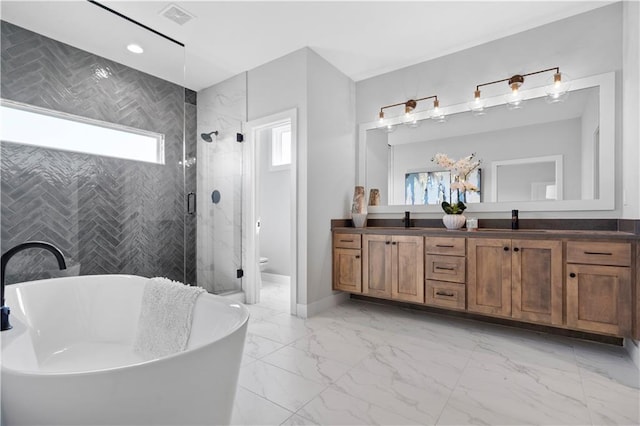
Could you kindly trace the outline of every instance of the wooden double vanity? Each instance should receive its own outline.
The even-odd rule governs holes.
[[[332,229],[333,251],[333,289],[350,293],[511,320],[610,336],[640,338],[638,327],[638,236],[632,233],[600,231],[481,229],[477,231],[449,231],[437,228],[360,228],[336,227]]]

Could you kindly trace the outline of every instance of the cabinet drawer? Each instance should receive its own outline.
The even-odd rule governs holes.
[[[466,238],[454,238],[438,237],[434,238],[430,237],[425,237],[425,253],[432,254],[448,255],[461,256],[465,256],[466,252],[465,248],[466,246]]]
[[[333,236],[333,246],[339,248],[348,248],[361,249],[361,234],[339,233],[335,233]]]
[[[589,264],[598,265],[623,266],[630,266],[631,262],[631,247],[630,243],[596,242],[589,242],[569,241],[567,244],[567,263]]]
[[[427,254],[425,257],[425,278],[435,280],[454,282],[461,283],[465,283],[465,266],[466,260],[464,257],[454,256],[447,256]]]
[[[464,284],[460,284],[429,280],[425,280],[425,304],[457,309],[465,309],[466,303],[465,293],[466,287]]]

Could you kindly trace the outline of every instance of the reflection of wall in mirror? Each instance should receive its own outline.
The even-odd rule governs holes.
[[[498,175],[497,184],[497,202],[520,201],[537,201],[546,200],[546,190],[548,185],[553,185],[556,179],[555,174],[555,163],[551,162],[538,163],[502,165],[497,168]]]
[[[515,128],[429,141],[428,143],[420,142],[392,146],[389,172],[390,176],[390,204],[403,204],[405,200],[405,172],[410,171],[426,170],[433,155],[438,152],[445,152],[450,156],[455,158],[467,155],[470,150],[476,153],[477,158],[481,158],[484,164],[490,164],[494,161],[562,154],[565,159],[564,174],[564,199],[581,199],[581,143],[580,118],[566,120]],[[482,178],[483,190],[484,194],[490,194],[495,181],[489,168],[485,168]],[[447,125],[455,125],[452,120]]]
[[[370,131],[367,137],[366,170],[366,184],[367,188],[377,188],[380,192],[380,205],[387,205],[389,200],[388,181],[387,171],[389,167],[389,150],[387,133],[378,130],[374,131]]]
[[[598,178],[599,156],[599,133],[598,129],[599,125],[599,94],[598,90],[594,89],[590,93],[585,104],[581,121],[581,130],[582,172],[581,189],[582,199],[597,199],[599,182]]]

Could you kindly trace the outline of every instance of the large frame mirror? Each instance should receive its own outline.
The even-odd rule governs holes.
[[[474,174],[475,183],[479,184],[480,192],[466,197],[468,206],[472,212],[498,212],[511,210],[534,211],[614,210],[615,204],[615,74],[611,72],[572,81],[568,99],[561,103],[548,104],[545,100],[545,87],[540,87],[522,91],[525,102],[523,109],[507,110],[504,95],[486,99],[486,115],[474,116],[465,103],[442,108],[448,119],[444,124],[429,119],[427,110],[414,113],[420,124],[417,128],[404,125],[402,116],[387,119],[385,125],[395,125],[397,130],[388,134],[376,120],[359,125],[358,177],[359,185],[380,190],[381,206],[369,206],[369,213],[393,213],[406,211],[441,213],[440,200],[450,198],[446,173],[431,160],[436,153],[444,153],[453,158],[460,158],[473,153],[482,161],[479,172]]]

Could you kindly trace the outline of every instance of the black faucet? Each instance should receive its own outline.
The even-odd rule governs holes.
[[[410,211],[405,211],[404,213],[405,215],[403,220],[405,229],[406,228],[410,228],[411,226]]]
[[[518,211],[519,210],[516,209],[512,210],[512,218],[511,227],[514,231],[515,230],[519,229],[519,224]]]
[[[58,248],[47,242],[35,241],[29,241],[15,246],[2,255],[0,263],[1,263],[0,279],[1,289],[1,300],[2,304],[1,309],[1,332],[12,328],[9,319],[10,310],[9,307],[5,306],[5,271],[8,261],[16,254],[21,251],[32,248],[39,248],[47,250],[55,256],[60,270],[66,269],[66,265],[63,254]]]

